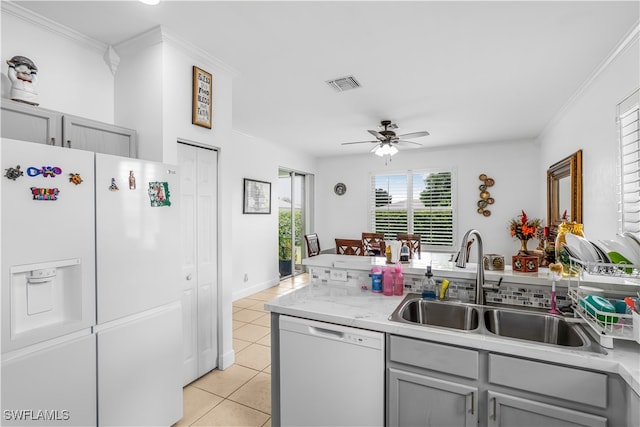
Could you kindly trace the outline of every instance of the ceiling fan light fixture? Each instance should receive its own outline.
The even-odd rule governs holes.
[[[392,156],[398,153],[398,149],[395,147],[389,144],[381,144],[375,149],[374,153],[378,156],[382,157],[386,155]]]

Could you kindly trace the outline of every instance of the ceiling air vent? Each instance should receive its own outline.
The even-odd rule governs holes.
[[[352,76],[343,77],[327,81],[325,82],[336,91],[341,92],[353,89],[359,88],[361,86],[356,79]]]

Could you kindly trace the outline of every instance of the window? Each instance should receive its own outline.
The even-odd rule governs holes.
[[[640,233],[640,142],[639,119],[640,92],[636,91],[617,106],[617,116],[619,139],[620,144],[618,166],[620,179],[618,189],[619,201],[618,215],[619,219],[619,229],[624,232]]]
[[[372,175],[371,180],[370,220],[371,230],[377,233],[383,233],[386,239],[395,239],[398,233],[421,234],[421,246],[428,250],[453,250],[455,233],[454,224],[454,173],[450,170],[431,170],[429,171],[409,171],[404,173],[381,175]]]

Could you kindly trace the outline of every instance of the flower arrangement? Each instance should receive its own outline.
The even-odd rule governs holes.
[[[536,237],[536,233],[541,223],[541,219],[530,219],[522,209],[522,214],[515,218],[511,219],[509,226],[511,236],[516,238],[522,241],[526,241],[531,238]]]

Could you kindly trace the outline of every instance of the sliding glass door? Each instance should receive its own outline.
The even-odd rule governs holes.
[[[303,269],[301,263],[304,248],[305,212],[305,199],[306,195],[305,186],[306,175],[290,170],[280,169],[278,189],[279,193],[278,201],[279,211],[279,225],[278,254],[280,279],[302,273]]]

